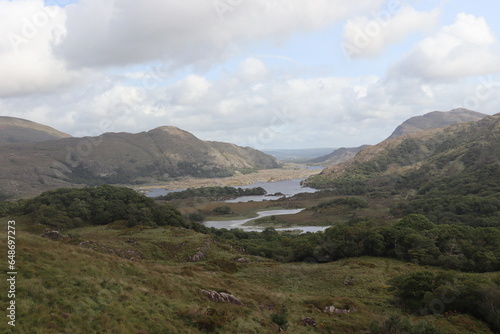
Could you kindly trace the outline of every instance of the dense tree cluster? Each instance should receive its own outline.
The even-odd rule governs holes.
[[[185,220],[175,208],[165,205],[156,204],[153,200],[129,188],[104,185],[103,186],[74,189],[62,189],[46,192],[33,199],[2,204],[4,214],[10,214],[31,215],[36,222],[55,228],[69,228],[87,225],[102,225],[111,223],[118,220],[127,220],[130,227],[138,224],[154,226],[168,225],[192,227],[192,224]]]
[[[342,258],[364,256],[379,256],[395,258],[425,265],[432,265],[452,269],[475,272],[500,271],[500,229],[451,225],[436,225],[422,215],[410,214],[392,226],[374,226],[369,220],[359,221],[353,224],[340,224],[329,228],[323,233],[310,233],[298,235],[290,234],[281,234],[271,228],[267,228],[261,233],[221,229],[212,231],[222,238],[236,242],[243,246],[249,253],[268,257],[283,261],[302,261],[325,262],[337,260]]]
[[[213,199],[226,198],[234,198],[242,196],[264,195],[268,193],[264,188],[260,187],[249,188],[243,189],[243,188],[212,186],[214,187],[188,188],[187,190],[168,193],[167,195],[161,196],[157,198],[161,200],[166,200],[183,199],[197,197],[204,197]]]
[[[437,197],[431,196],[421,196],[399,204],[390,211],[395,215],[406,215],[410,213],[416,213],[424,215],[436,224],[455,224],[472,226],[477,227],[500,227],[500,194],[496,196],[481,197],[469,195],[465,196],[455,195],[446,195]]]
[[[399,276],[391,281],[392,289],[399,305],[408,311],[418,315],[439,314],[446,314],[450,312],[458,312],[470,314],[486,322],[494,332],[500,332],[500,275],[495,281],[485,278],[481,281],[470,279],[466,276],[450,272],[434,273],[427,271],[418,272]]]

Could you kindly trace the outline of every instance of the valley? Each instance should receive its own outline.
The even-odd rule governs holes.
[[[500,115],[434,128],[420,119],[410,122],[427,128],[405,134],[362,149],[353,158],[321,168],[289,163],[283,164],[270,156],[224,144],[203,144],[189,134],[170,128],[161,128],[149,134],[109,136],[111,148],[124,138],[160,137],[173,143],[181,137],[189,139],[199,150],[196,158],[203,156],[203,150],[222,149],[213,157],[219,166],[236,163],[222,174],[202,178],[206,166],[190,164],[186,174],[141,183],[94,184],[96,174],[88,174],[88,179],[64,188],[44,183],[51,190],[17,200],[0,201],[0,225],[6,228],[8,221],[16,221],[17,319],[24,324],[18,332],[0,322],[0,331],[7,333],[248,333],[444,333],[500,333],[500,179],[498,142]],[[4,152],[12,152],[14,145],[27,145],[5,164],[15,164],[23,153],[36,149],[28,144],[4,144]],[[227,151],[236,150],[241,156],[221,160]],[[82,163],[93,167],[105,157],[96,157]],[[255,164],[244,168],[243,156]],[[35,148],[49,147],[52,142],[41,142]],[[7,239],[1,238],[0,247],[7,250]],[[56,147],[69,138],[53,140]],[[128,153],[115,151],[115,158]]]

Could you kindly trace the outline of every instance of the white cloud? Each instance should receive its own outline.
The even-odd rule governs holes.
[[[0,51],[0,72],[2,76],[0,80],[0,97],[12,95],[49,92],[69,84],[79,79],[77,73],[69,71],[65,68],[64,63],[53,56],[52,47],[61,42],[65,32],[65,14],[63,10],[53,6],[43,7],[43,0],[32,0],[28,1],[0,1]]]
[[[418,11],[409,6],[405,6],[401,9],[395,10],[384,9],[377,14],[370,17],[362,16],[351,19],[344,25],[343,40],[341,47],[346,56],[353,59],[379,55],[389,46],[402,41],[409,35],[418,31],[427,31],[433,28],[437,23],[439,12],[437,9],[427,12]]]
[[[440,79],[448,80],[490,73],[500,73],[498,42],[485,19],[468,14],[462,13],[457,15],[456,20],[452,25],[443,27],[434,35],[419,42],[407,56],[399,63],[394,66],[391,73],[394,76],[406,76],[420,78],[425,81]]]
[[[105,131],[138,132],[165,125],[174,125],[192,132],[203,139],[227,141],[257,147],[351,146],[374,143],[387,137],[397,125],[409,117],[435,110],[448,110],[459,105],[487,113],[498,112],[500,80],[493,78],[492,82],[482,86],[478,80],[430,80],[462,77],[471,74],[487,73],[497,68],[496,39],[485,20],[472,15],[460,14],[454,24],[442,28],[420,42],[385,78],[381,68],[368,70],[378,75],[363,75],[364,68],[347,67],[343,73],[353,70],[354,75],[338,76],[332,73],[347,63],[334,54],[317,54],[315,49],[299,51],[296,42],[311,37],[310,49],[316,41],[328,44],[325,33],[337,31],[332,24],[354,15],[344,30],[346,41],[352,40],[355,29],[371,23],[373,10],[378,15],[389,8],[379,7],[386,1],[360,0],[353,1],[333,0],[285,0],[223,1],[228,7],[214,8],[219,1],[193,0],[189,2],[158,0],[133,1],[129,0],[83,0],[53,11],[58,14],[44,24],[43,0],[0,1],[0,55],[0,111],[4,114],[44,123],[76,136],[97,135]],[[434,26],[438,11],[419,12],[409,6],[386,17],[387,26],[358,56],[376,55],[413,33]],[[28,43],[20,42],[17,52],[12,46],[9,33],[29,35]],[[29,22],[35,17],[40,27],[30,35]],[[297,37],[288,44],[284,43],[289,36]],[[321,61],[315,62],[310,55],[318,56]],[[286,46],[281,54],[280,42]]]
[[[158,59],[162,59],[169,63],[172,69],[181,68],[188,65],[207,67],[234,54],[246,43],[262,39],[280,41],[294,32],[322,28],[353,13],[376,8],[383,0],[356,0],[347,2],[339,0],[318,0],[314,1],[292,0],[263,0],[226,2],[221,0],[208,1],[204,0],[193,0],[188,2],[157,0],[138,1],[134,0],[81,0],[78,4],[66,6],[67,24],[67,36],[57,49],[58,54],[68,61],[73,67],[95,67],[133,64]]]

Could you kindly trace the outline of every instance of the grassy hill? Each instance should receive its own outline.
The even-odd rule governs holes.
[[[404,273],[410,274],[425,270],[437,274],[439,270],[393,260],[368,257],[346,259],[324,264],[312,263],[281,263],[244,253],[218,238],[179,227],[151,227],[139,226],[128,228],[117,223],[109,226],[83,227],[64,231],[62,241],[41,237],[35,227],[21,217],[16,217],[18,229],[16,316],[16,329],[1,321],[0,329],[4,333],[223,333],[277,333],[281,324],[287,333],[357,333],[371,329],[384,331],[388,326],[404,329],[409,333],[419,333],[422,328],[439,330],[425,333],[492,333],[485,324],[466,314],[444,312],[437,315],[418,316],[405,313],[393,303],[394,297],[390,289],[390,280]],[[232,294],[243,305],[212,301],[201,289]],[[459,274],[467,279],[482,282],[492,281],[495,275]],[[339,309],[358,310],[347,314],[325,313],[324,308],[332,305]],[[191,260],[198,250],[203,250],[204,257],[196,263]],[[301,319],[311,318],[316,326],[307,326]],[[1,239],[0,246],[6,250],[5,238]],[[5,228],[6,220],[1,218],[0,223]],[[7,287],[4,279],[2,286],[5,292]]]
[[[327,168],[316,177],[309,178],[307,184],[318,187],[333,187],[341,192],[364,192],[375,189],[406,194],[408,191],[425,194],[428,184],[438,182],[461,182],[469,187],[473,187],[478,181],[481,187],[476,192],[486,195],[496,190],[499,185],[500,151],[498,144],[500,137],[500,114],[484,118],[480,121],[454,125],[448,127],[423,131],[384,141],[377,145],[367,147],[357,154],[355,158],[345,163]],[[457,188],[451,187],[442,190],[448,194],[456,193]],[[473,188],[466,188],[461,193],[474,193]]]
[[[306,183],[311,186],[327,188],[340,195],[361,195],[372,197],[387,198],[389,202],[400,201],[390,209],[393,216],[400,217],[412,213],[422,214],[437,224],[457,224],[469,226],[500,227],[500,140],[500,113],[475,122],[461,124],[414,133],[385,141],[377,145],[366,148],[353,159],[345,163],[325,169],[320,175],[309,178]]]
[[[0,146],[0,187],[3,191],[3,197],[27,197],[39,194],[43,191],[63,187],[103,184],[139,184],[181,177],[219,177],[230,176],[236,171],[246,171],[263,168],[275,168],[279,166],[274,158],[254,149],[239,147],[234,144],[202,141],[189,133],[174,127],[161,127],[150,131],[135,134],[125,133],[106,133],[98,137],[66,138],[48,142],[12,144]]]
[[[8,333],[275,333],[281,329],[289,333],[492,333],[499,330],[500,277],[495,272],[469,273],[439,269],[449,262],[431,267],[422,265],[437,252],[449,259],[459,256],[478,256],[478,271],[489,271],[485,265],[498,266],[500,254],[500,234],[483,228],[456,229],[450,226],[438,227],[419,216],[409,216],[395,224],[375,225],[366,221],[341,224],[316,234],[279,234],[271,228],[261,233],[209,229],[186,219],[174,208],[158,203],[131,190],[107,185],[80,189],[62,189],[45,193],[33,199],[2,203],[0,210],[0,225],[5,232],[7,221],[16,220],[16,328],[0,322],[0,331]],[[325,210],[338,205],[364,209],[365,201],[346,198],[316,205],[317,209]],[[7,238],[0,238],[0,247],[7,250]],[[385,258],[368,257],[363,249]],[[5,279],[0,287],[8,292],[8,283]],[[405,262],[390,258],[401,256]]]

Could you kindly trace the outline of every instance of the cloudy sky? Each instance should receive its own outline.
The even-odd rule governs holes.
[[[489,114],[500,113],[500,39],[499,2],[483,0],[400,0],[141,0],[0,0],[0,115],[24,118],[51,126],[74,136],[98,135],[104,132],[141,132],[165,125],[173,125],[191,132],[201,139],[225,141],[257,148],[301,148],[354,146],[377,143],[389,136],[396,126],[410,117],[436,110],[443,111],[463,107]]]

